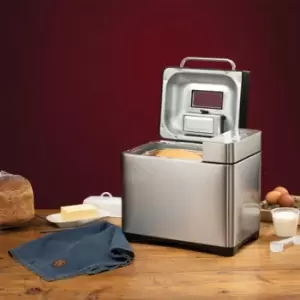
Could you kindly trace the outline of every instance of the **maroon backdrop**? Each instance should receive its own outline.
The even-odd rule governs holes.
[[[142,1],[125,0],[93,1],[84,0],[20,1],[7,0],[0,3],[2,40],[1,47],[1,116],[2,122],[0,168],[22,174],[31,180],[36,194],[36,207],[41,208],[53,208],[63,204],[80,203],[85,197],[108,191],[116,195],[120,194],[120,155],[121,151],[145,142],[159,138],[158,129],[162,77],[164,67],[177,65],[184,56],[201,56],[228,57],[235,61],[239,69],[246,69],[252,72],[248,127],[263,130],[263,193],[277,185],[284,185],[293,193],[300,193],[300,157],[299,113],[300,107],[299,91],[300,35],[300,1],[241,1],[162,0]]]

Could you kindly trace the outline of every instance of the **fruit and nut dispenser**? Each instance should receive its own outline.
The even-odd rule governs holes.
[[[250,71],[237,71],[233,60],[218,58],[188,57],[183,59],[178,67],[168,67],[163,71],[161,107],[159,130],[161,139],[122,152],[122,224],[124,232],[130,241],[172,245],[208,252],[223,256],[233,256],[247,241],[258,239],[260,226],[261,170],[261,131],[246,128]],[[228,63],[232,69],[205,69],[186,67],[187,62],[192,60],[196,63],[206,62],[213,63]]]

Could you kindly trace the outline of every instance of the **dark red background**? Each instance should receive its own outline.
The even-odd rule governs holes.
[[[22,174],[31,180],[36,194],[36,207],[52,208],[64,204],[79,203],[87,196],[109,191],[116,195],[120,194],[120,155],[121,151],[145,142],[159,138],[158,133],[162,72],[165,67],[178,65],[184,56],[195,56],[229,57],[235,61],[239,69],[246,69],[252,72],[248,127],[263,130],[263,193],[277,185],[284,185],[294,194],[300,194],[300,150],[299,119],[300,101],[299,93],[300,33],[300,1],[245,1],[157,0],[147,1],[139,0],[79,1],[73,0],[19,1],[7,0],[0,3],[1,25],[1,145],[0,168]]]

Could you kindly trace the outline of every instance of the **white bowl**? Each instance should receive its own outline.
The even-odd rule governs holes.
[[[122,217],[122,199],[119,197],[113,197],[110,193],[106,192],[105,192],[98,196],[91,196],[85,199],[84,198],[83,204],[91,204],[95,206],[99,209],[102,209],[109,212],[111,217],[118,217],[118,218]]]
[[[110,217],[110,213],[104,210],[98,210],[98,216],[94,218],[84,219],[77,220],[73,221],[62,221],[61,214],[59,213],[49,215],[45,218],[51,223],[52,223],[56,224],[58,227],[62,228],[73,227],[78,227],[103,218]]]

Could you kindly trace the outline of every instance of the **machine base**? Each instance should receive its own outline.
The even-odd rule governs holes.
[[[195,243],[159,238],[129,233],[124,233],[129,242],[134,243],[152,244],[172,247],[193,250],[213,254],[220,256],[229,257],[234,256],[238,251],[241,248],[245,245],[258,239],[259,235],[259,230],[234,247],[221,247]]]

